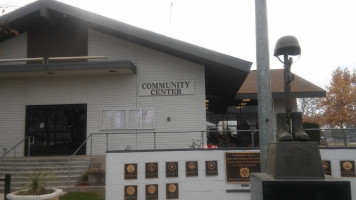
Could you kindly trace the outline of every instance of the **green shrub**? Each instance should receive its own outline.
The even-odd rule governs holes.
[[[48,185],[47,185],[49,181],[54,179],[55,177],[55,175],[51,172],[34,172],[36,173],[31,173],[28,177],[25,184],[24,184],[20,186],[20,191],[16,194],[21,195],[40,195],[52,193],[55,190],[48,188]]]

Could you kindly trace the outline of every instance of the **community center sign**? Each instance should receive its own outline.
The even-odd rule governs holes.
[[[139,95],[140,96],[171,96],[186,95],[190,95],[194,94],[194,81],[189,81],[182,80],[178,81],[150,81],[140,82],[138,87]]]

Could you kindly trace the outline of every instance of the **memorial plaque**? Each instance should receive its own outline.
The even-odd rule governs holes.
[[[331,161],[329,160],[322,160],[322,165],[324,172],[326,175],[330,175],[331,177],[332,173],[331,166]]]
[[[349,161],[340,161],[341,177],[354,177],[356,176],[355,171],[355,161],[347,160]]]
[[[260,154],[257,152],[226,152],[225,155],[225,160],[226,182],[229,183],[245,183],[250,181],[250,174],[253,172],[260,172]]]
[[[179,198],[179,194],[178,183],[167,183],[166,186],[166,199],[177,199]]]
[[[148,184],[150,185],[146,185],[146,200],[158,200],[158,184]]]
[[[146,178],[158,178],[158,163],[146,163],[146,168],[145,175],[146,173]]]
[[[126,200],[137,200],[137,185],[128,185],[130,186],[125,186],[124,189],[125,190],[124,193],[125,193],[124,198]]]
[[[186,161],[186,176],[198,176],[198,162],[196,161]]]
[[[125,175],[125,180],[137,179],[137,165],[136,163],[132,163],[130,164],[125,164],[125,170],[124,177]]]
[[[166,162],[166,177],[178,177],[178,162]]]
[[[217,161],[207,161],[205,162],[206,170],[206,176],[217,176],[218,174],[218,170]]]

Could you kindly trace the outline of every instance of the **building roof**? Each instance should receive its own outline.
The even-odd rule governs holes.
[[[69,18],[87,24],[92,28],[125,40],[153,49],[175,56],[194,62],[205,66],[206,78],[206,91],[207,95],[215,95],[233,97],[236,93],[248,74],[252,63],[244,60],[223,54],[204,48],[162,35],[130,25],[87,11],[59,2],[52,0],[39,0],[0,17],[0,22],[7,21],[11,27],[21,32],[25,32],[29,27],[36,23],[40,23],[44,19],[52,23],[65,18]]]
[[[291,96],[294,98],[322,97],[326,97],[326,91],[323,89],[304,79],[297,75],[294,75],[294,81],[291,82]],[[237,94],[235,99],[242,99],[246,98],[253,99],[257,99],[257,93],[258,89],[257,80],[257,71],[253,69],[249,74]],[[272,96],[275,98],[280,98],[284,97],[284,69],[271,69],[270,72],[271,88]]]

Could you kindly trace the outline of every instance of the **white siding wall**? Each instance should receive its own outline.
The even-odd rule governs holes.
[[[4,41],[0,43],[0,47],[1,51],[0,55],[0,59],[7,59],[22,58],[26,58],[27,56],[27,32],[17,36]]]
[[[87,77],[73,76],[69,76],[65,77],[61,76],[52,76],[50,77],[41,77],[27,78],[26,99],[26,105],[41,105],[68,104],[72,104],[87,103]]]
[[[93,30],[89,30],[88,55],[102,55],[107,56],[108,60],[131,60],[137,67],[137,74],[131,75],[70,76],[29,77],[20,79],[11,79],[1,80],[0,97],[0,105],[3,109],[0,115],[3,124],[0,128],[0,134],[7,136],[0,139],[1,148],[6,148],[5,144],[11,147],[18,141],[24,137],[25,117],[25,111],[26,105],[80,104],[78,103],[87,103],[87,134],[98,133],[105,133],[100,128],[100,109],[120,109],[153,108],[155,112],[155,129],[140,131],[182,131],[193,130],[197,133],[175,134],[168,134],[157,133],[156,142],[156,148],[187,148],[194,138],[201,141],[201,135],[200,131],[205,130],[205,83],[204,66],[187,61],[134,44]],[[110,132],[132,133],[123,136],[109,135],[108,141],[105,136],[95,136],[93,142],[93,154],[103,154],[106,149],[106,143],[109,142],[109,149],[123,150],[128,144],[133,149],[152,149],[154,144],[153,135],[138,135],[136,130],[119,130]],[[137,83],[141,81],[158,81],[179,81],[186,80],[195,82],[195,95],[153,97],[139,97]],[[6,58],[13,58],[26,57],[27,34],[23,34],[0,44],[1,48],[6,52]],[[167,122],[167,117],[171,117],[171,121]],[[12,133],[15,137],[7,137]],[[90,142],[87,146],[89,154]]]
[[[25,125],[24,121],[25,115],[25,79],[13,79],[1,78],[0,81],[0,149],[0,155],[1,155],[12,147],[18,142],[24,138],[25,132],[24,134]],[[0,47],[1,51],[0,55],[0,59],[19,58],[25,58],[27,55],[27,33],[24,33],[5,41],[0,43]],[[17,149],[17,155],[23,155],[24,151],[24,147],[22,143]]]
[[[137,75],[113,76],[112,78],[102,77],[98,77],[88,84],[88,133],[104,132],[99,130],[99,113],[101,109],[121,109],[144,108],[153,108],[155,111],[155,131],[159,132],[164,131],[198,131],[205,130],[205,83],[204,66],[200,65],[184,60],[159,52],[93,30],[89,30],[88,56],[93,56],[102,55],[107,56],[107,60],[131,60],[137,67]],[[178,81],[181,80],[190,80],[195,82],[195,94],[182,96],[138,96],[137,87],[137,83],[145,81]],[[122,150],[129,145],[134,149],[138,149],[153,148],[153,135],[137,135],[135,131],[131,130],[121,130],[120,132],[132,132],[131,135],[120,136],[110,135],[109,138],[110,149],[115,149]],[[197,140],[201,140],[201,132],[196,133],[178,134],[156,134],[156,148],[187,148],[192,141],[193,136]],[[101,152],[105,149],[106,139],[101,139],[101,143],[92,145],[96,148],[102,147],[94,151]],[[167,122],[167,117],[171,117],[171,121]]]
[[[21,79],[8,79],[2,78],[0,81],[0,130],[0,155],[1,155],[14,146],[18,142],[24,138],[25,132],[25,90],[26,92],[25,84],[25,80]],[[23,142],[16,150],[19,156],[23,155],[24,151]]]

